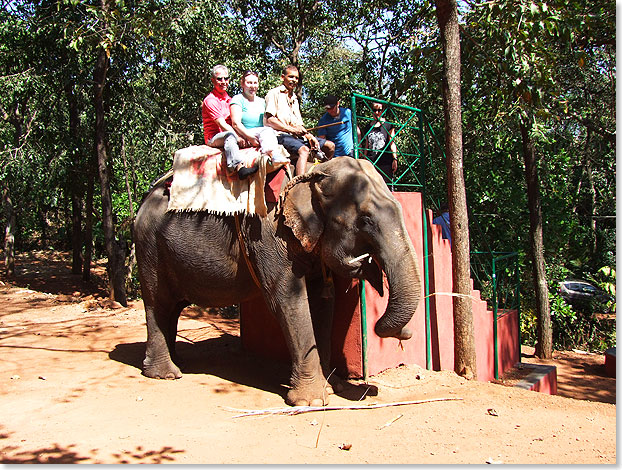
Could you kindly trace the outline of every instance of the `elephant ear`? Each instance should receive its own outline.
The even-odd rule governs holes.
[[[316,185],[318,180],[328,175],[321,173],[308,173],[293,179],[289,184],[284,193],[283,212],[285,225],[289,227],[300,242],[303,248],[307,252],[311,252],[315,247],[324,229],[324,223],[319,202],[315,193],[319,190]]]

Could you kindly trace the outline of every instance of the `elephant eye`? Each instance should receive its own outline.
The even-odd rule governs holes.
[[[363,215],[359,218],[361,225],[368,226],[372,226],[376,225],[371,216],[369,215]]]

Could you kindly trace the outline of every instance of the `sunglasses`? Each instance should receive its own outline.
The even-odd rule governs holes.
[[[372,109],[374,113],[381,112],[384,110],[381,108],[372,108]]]
[[[215,77],[216,80],[220,82],[223,81],[229,81],[229,76],[225,76],[227,77]]]

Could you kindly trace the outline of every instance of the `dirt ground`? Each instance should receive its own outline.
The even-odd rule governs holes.
[[[0,463],[101,463],[356,464],[473,464],[496,463],[521,464],[616,464],[615,379],[604,376],[604,356],[560,351],[548,362],[557,366],[559,395],[555,396],[513,388],[511,378],[504,384],[469,382],[449,371],[431,372],[416,366],[400,366],[363,381],[350,381],[342,394],[331,397],[331,405],[393,405],[379,408],[336,410],[287,415],[236,417],[241,410],[291,409],[284,404],[289,365],[250,356],[241,349],[237,320],[229,320],[194,309],[187,309],[180,320],[178,349],[186,362],[183,378],[172,381],[148,379],[141,374],[146,335],[142,302],[132,302],[128,308],[113,308],[100,297],[102,290],[93,284],[84,285],[78,276],[71,275],[64,255],[52,256],[47,252],[19,258],[15,279],[0,278]],[[406,401],[422,401],[416,404],[394,405]],[[525,361],[537,361],[526,352]]]

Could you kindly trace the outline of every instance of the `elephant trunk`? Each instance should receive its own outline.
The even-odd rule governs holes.
[[[388,262],[385,257],[383,268],[389,284],[389,298],[386,310],[382,316],[377,322],[374,329],[376,334],[380,337],[393,337],[403,340],[409,339],[413,334],[406,326],[414,314],[420,299],[421,280],[412,244],[409,239],[406,245],[406,249],[398,250],[399,254],[396,256],[394,251]]]

